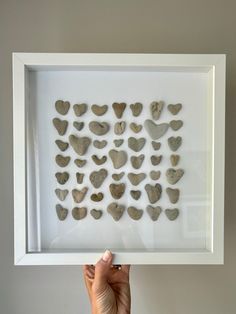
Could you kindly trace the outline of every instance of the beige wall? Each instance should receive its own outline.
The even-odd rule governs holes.
[[[89,305],[82,280],[80,267],[13,267],[13,203],[12,180],[12,98],[11,53],[15,51],[40,52],[111,52],[188,53],[227,53],[226,170],[225,243],[225,266],[165,266],[133,267],[131,277],[133,314],[236,314],[236,225],[236,193],[235,189],[236,167],[235,145],[236,123],[236,24],[235,20],[236,0],[93,0],[0,0],[0,153],[1,164],[0,169],[1,184],[0,195],[0,314],[89,314]]]

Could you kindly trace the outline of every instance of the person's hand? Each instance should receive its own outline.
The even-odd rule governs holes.
[[[130,265],[112,266],[112,253],[107,250],[103,255],[103,257],[99,260],[95,266],[91,266],[87,265],[83,266],[84,277],[92,308],[92,314],[130,314],[131,301],[129,279],[129,275]]]

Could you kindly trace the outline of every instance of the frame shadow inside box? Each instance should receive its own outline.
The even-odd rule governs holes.
[[[15,227],[15,264],[74,264],[95,263],[104,249],[109,248],[115,253],[115,263],[148,264],[215,264],[223,262],[223,207],[224,191],[222,185],[224,174],[224,108],[225,58],[221,55],[185,55],[67,54],[28,54],[21,53],[13,55],[14,96],[14,121]],[[160,148],[155,151],[149,131],[143,126],[149,118],[157,124],[169,123],[174,120],[183,121],[183,125],[170,127],[156,142],[161,142]],[[88,137],[91,141],[84,155],[79,156],[70,144],[70,136]],[[115,169],[110,154],[110,150],[125,151],[128,159],[121,168]],[[101,136],[92,132],[89,126],[90,121],[106,122],[111,129]],[[107,169],[107,175],[99,188],[92,186],[90,178],[92,172]],[[165,172],[169,169],[184,169],[184,174],[176,184],[170,184]],[[151,204],[147,191],[147,185],[153,186],[160,183],[162,196]],[[124,211],[119,220],[115,221],[107,209],[112,202],[124,206]],[[164,105],[158,120],[153,120],[149,104],[162,101]],[[125,184],[125,191],[118,200],[110,192],[110,184]],[[64,134],[59,134],[53,123],[54,118],[68,121],[68,126]],[[180,193],[178,201],[172,204],[166,192],[166,188],[179,189]],[[111,105],[116,102],[127,103],[121,118],[117,117]],[[169,137],[182,137],[182,143],[176,151],[172,151],[168,142]],[[147,209],[149,205],[162,208],[160,214],[154,222]],[[107,111],[102,115],[95,115],[92,109],[92,104],[107,105]],[[76,203],[72,190],[81,191],[84,187],[88,188],[80,203]],[[82,103],[87,104],[87,109],[78,117],[72,106]],[[129,173],[139,174],[143,173],[144,177],[136,187],[132,182]],[[65,111],[62,115],[54,105],[59,100],[68,101]],[[142,110],[138,116],[133,115],[130,105],[135,103],[142,103]],[[65,184],[61,185],[54,174],[67,172],[69,175]],[[175,115],[168,109],[168,105],[182,103],[182,109]],[[60,167],[54,159],[58,156],[69,157],[65,167]],[[55,143],[57,139],[69,144],[65,151],[61,151]],[[55,189],[69,191],[64,200],[59,199]],[[180,158],[176,166],[171,165],[170,156],[174,154],[178,154]],[[143,139],[144,143],[135,142],[137,149],[132,149],[129,138]],[[141,154],[143,159],[135,169],[130,157],[138,158]],[[101,150],[92,144],[96,140],[108,142]],[[96,202],[92,199],[92,194],[103,193],[102,201]],[[135,123],[143,127],[136,134],[129,123]],[[140,191],[140,197],[136,199],[131,196],[131,190]],[[74,161],[78,158],[87,162],[79,168]],[[149,174],[153,171],[160,171],[160,176],[157,180]],[[98,164],[94,162],[94,154],[100,160],[105,156],[104,163]],[[113,174],[125,173],[119,181],[114,180]],[[66,216],[64,220],[58,219],[56,207],[62,216]],[[91,213],[92,209],[100,217],[96,220]],[[121,139],[120,146],[116,146],[114,142]],[[123,126],[119,122],[125,122],[125,130],[121,130]],[[154,216],[154,211],[151,207],[150,211]]]

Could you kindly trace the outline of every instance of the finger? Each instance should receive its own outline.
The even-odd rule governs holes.
[[[89,265],[84,265],[83,268],[83,275],[86,288],[89,296],[90,301],[91,303],[92,287],[93,279],[90,278],[89,271]]]
[[[100,291],[104,291],[107,285],[107,281],[108,277],[112,264],[112,253],[108,250],[106,250],[103,255],[101,259],[96,263],[95,268],[95,277],[94,284],[95,288],[99,290]]]
[[[121,270],[128,275],[129,275],[130,271],[130,265],[121,265]]]

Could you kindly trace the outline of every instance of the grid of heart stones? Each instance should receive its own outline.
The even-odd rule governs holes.
[[[117,119],[113,126],[113,133],[118,136],[123,134],[128,126],[135,136],[128,137],[128,147],[134,152],[140,155],[130,156],[130,161],[135,172],[129,172],[126,175],[124,171],[112,174],[113,182],[109,184],[109,190],[114,201],[107,206],[106,211],[115,221],[119,221],[126,211],[131,219],[136,220],[141,219],[144,214],[148,215],[152,221],[156,221],[163,212],[169,220],[173,221],[178,218],[180,211],[177,206],[180,196],[180,191],[175,185],[184,176],[184,170],[178,167],[181,157],[177,152],[182,143],[182,137],[178,136],[171,136],[167,140],[170,151],[169,159],[170,167],[166,170],[165,174],[158,170],[153,170],[161,163],[163,155],[157,154],[161,147],[159,140],[170,128],[175,132],[183,127],[183,121],[177,119],[177,115],[182,109],[182,104],[179,103],[166,105],[163,101],[154,101],[150,103],[149,107],[151,119],[146,119],[142,125],[131,121],[129,125],[124,121],[122,121],[122,117],[125,110],[130,110],[131,116],[138,117],[142,114],[143,104],[138,102],[129,105],[123,102],[122,103],[114,102],[111,106],[94,104],[90,106],[84,103],[71,105],[69,101],[57,100],[55,103],[55,109],[60,116],[53,119],[53,124],[58,134],[58,138],[54,141],[58,149],[58,153],[55,157],[55,161],[60,170],[54,175],[60,187],[55,189],[55,193],[58,200],[56,207],[56,213],[59,220],[63,221],[68,217],[69,211],[63,204],[70,192],[76,206],[71,210],[72,217],[76,220],[84,219],[89,214],[96,220],[100,219],[104,214],[104,210],[92,208],[88,213],[87,207],[79,206],[88,195],[88,187],[84,186],[79,189],[75,188],[70,191],[64,188],[69,178],[70,174],[66,171],[66,167],[72,162],[71,157],[66,152],[70,145],[78,157],[72,161],[78,169],[75,175],[78,184],[83,185],[84,178],[83,167],[87,164],[86,153],[90,145],[100,151],[108,144],[106,140],[102,139],[104,135],[111,131],[112,126],[107,122],[96,121],[96,117],[104,117],[109,110],[113,110]],[[124,142],[123,138],[113,139],[114,146],[109,151],[108,156],[99,157],[95,154],[91,156],[92,161],[102,168],[89,174],[89,178],[91,185],[94,189],[99,189],[108,177],[108,172],[105,165],[109,157],[115,170],[118,171],[128,162],[128,156],[126,150],[121,148]],[[81,121],[73,121],[73,127],[78,135],[85,125],[85,120],[82,119],[84,114],[90,109],[94,115],[95,119],[89,122],[88,125],[90,132],[100,138],[93,140],[89,137],[72,134],[68,135],[68,141],[63,141],[61,137],[66,134],[68,127],[68,122],[65,117],[71,109],[76,117],[80,117]],[[145,210],[130,206],[127,208],[118,201],[124,195],[126,188],[125,183],[120,183],[125,174],[134,188],[130,191],[130,195],[135,201],[139,200],[142,193],[146,193],[150,204],[146,206]],[[139,133],[144,127],[149,136],[154,154],[150,158],[150,162],[154,168],[148,174],[143,172],[136,173],[141,167],[146,156],[142,152],[147,140],[145,137],[139,137]],[[162,193],[166,193],[172,206],[163,210],[161,206],[156,206],[156,203],[160,200]],[[168,123],[158,123],[159,118],[164,110],[168,110],[174,118]],[[90,195],[91,202],[101,203],[104,197],[103,192],[97,192]],[[164,192],[161,185],[158,181],[161,176],[165,175],[169,185]],[[143,190],[137,189],[139,185],[148,175],[155,184],[146,183]]]

